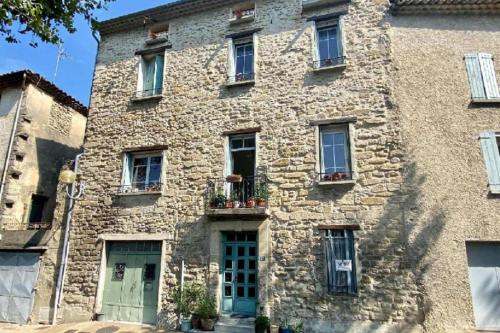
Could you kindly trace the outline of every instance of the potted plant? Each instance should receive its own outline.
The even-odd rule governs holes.
[[[255,208],[256,202],[254,197],[249,197],[246,202],[246,208]]]
[[[224,208],[229,209],[233,208],[233,201],[229,199],[226,199],[225,201]]]
[[[258,316],[255,320],[255,333],[270,333],[271,324],[270,319],[266,316]]]
[[[295,325],[293,329],[293,333],[303,333],[304,331],[303,323],[299,323]]]
[[[224,194],[222,189],[220,189],[216,192],[218,193],[214,196],[210,202],[211,207],[216,208],[224,208],[226,198]]]
[[[237,19],[241,19],[243,15],[243,11],[240,9],[236,9],[238,10],[234,10],[234,15]]]
[[[215,302],[215,298],[206,292],[204,296],[199,300],[197,308],[195,314],[200,318],[201,322],[201,329],[204,331],[213,331],[217,317],[217,314]]]
[[[264,208],[266,207],[267,199],[267,185],[265,182],[261,182],[258,187],[256,193],[257,191],[256,199],[256,203],[258,207]]]
[[[279,328],[278,332],[281,333],[293,333],[289,327],[287,319],[283,320],[282,320],[279,326]]]
[[[237,192],[233,192],[231,196],[232,196],[233,208],[238,208],[240,207],[239,194]]]
[[[181,321],[181,332],[188,332],[192,329],[193,325],[194,317],[190,318],[193,313],[195,312],[197,304],[204,294],[205,290],[203,286],[199,284],[195,283],[186,283],[183,288],[177,287],[174,291],[173,299],[175,304],[176,304],[177,312],[180,317]]]

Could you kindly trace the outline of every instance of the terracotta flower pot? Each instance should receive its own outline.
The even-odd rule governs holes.
[[[254,198],[249,198],[248,200],[247,198],[246,204],[246,208],[255,208],[256,203]]]
[[[201,327],[202,331],[213,331],[215,326],[215,320],[213,319],[201,319]]]
[[[229,200],[228,199],[225,203],[225,206],[223,206],[227,209],[233,208],[233,202]]]
[[[266,206],[266,200],[264,199],[258,199],[257,202],[257,206],[261,208],[265,208]]]
[[[198,318],[192,318],[192,325],[194,329],[201,329],[201,320]]]

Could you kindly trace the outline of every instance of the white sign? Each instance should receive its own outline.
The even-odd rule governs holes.
[[[352,271],[352,260],[335,260],[335,265],[336,271],[348,271],[348,272]]]

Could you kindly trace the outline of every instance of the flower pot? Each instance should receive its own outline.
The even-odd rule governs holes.
[[[198,318],[192,318],[191,322],[192,324],[193,329],[201,329],[201,320]]]
[[[215,324],[215,320],[213,319],[201,319],[201,327],[202,331],[213,331],[214,329]]]
[[[292,333],[292,331],[288,328],[284,328],[280,327],[278,331],[280,333]]]
[[[250,198],[248,199],[247,199],[246,203],[246,207],[249,208],[254,208],[256,204],[255,200],[254,198]]]
[[[267,328],[255,327],[255,333],[269,333],[271,332],[271,328],[269,327]]]
[[[189,332],[192,328],[192,324],[190,319],[185,319],[181,320],[181,331],[184,332]]]
[[[266,206],[266,200],[264,199],[258,199],[257,202],[257,206],[261,208],[265,208]]]
[[[233,208],[233,202],[229,200],[225,202],[224,208],[229,209]]]

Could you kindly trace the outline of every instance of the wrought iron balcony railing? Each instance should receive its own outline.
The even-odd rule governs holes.
[[[328,173],[319,173],[318,176],[318,181],[321,182],[335,182],[348,181],[353,179],[353,175],[352,172],[332,172]]]
[[[239,175],[232,175],[225,178],[220,179],[209,179],[207,191],[207,208],[214,209],[251,208],[268,208],[268,179],[266,175],[262,175],[243,177]]]
[[[146,184],[144,183],[128,185],[119,185],[118,188],[118,193],[121,194],[131,194],[138,193],[136,194],[147,193],[158,193],[162,191],[162,183],[158,182],[157,182]]]
[[[156,88],[154,89],[144,90],[140,91],[136,91],[135,97],[137,98],[141,98],[157,96],[161,96],[162,92],[162,88]]]
[[[345,60],[343,56],[339,57],[337,57],[324,59],[315,61],[314,60],[313,65],[314,69],[318,69],[331,67],[344,64]]]
[[[255,81],[254,80],[255,78],[255,74],[253,73],[240,73],[233,76],[228,76],[228,83],[247,82]]]

